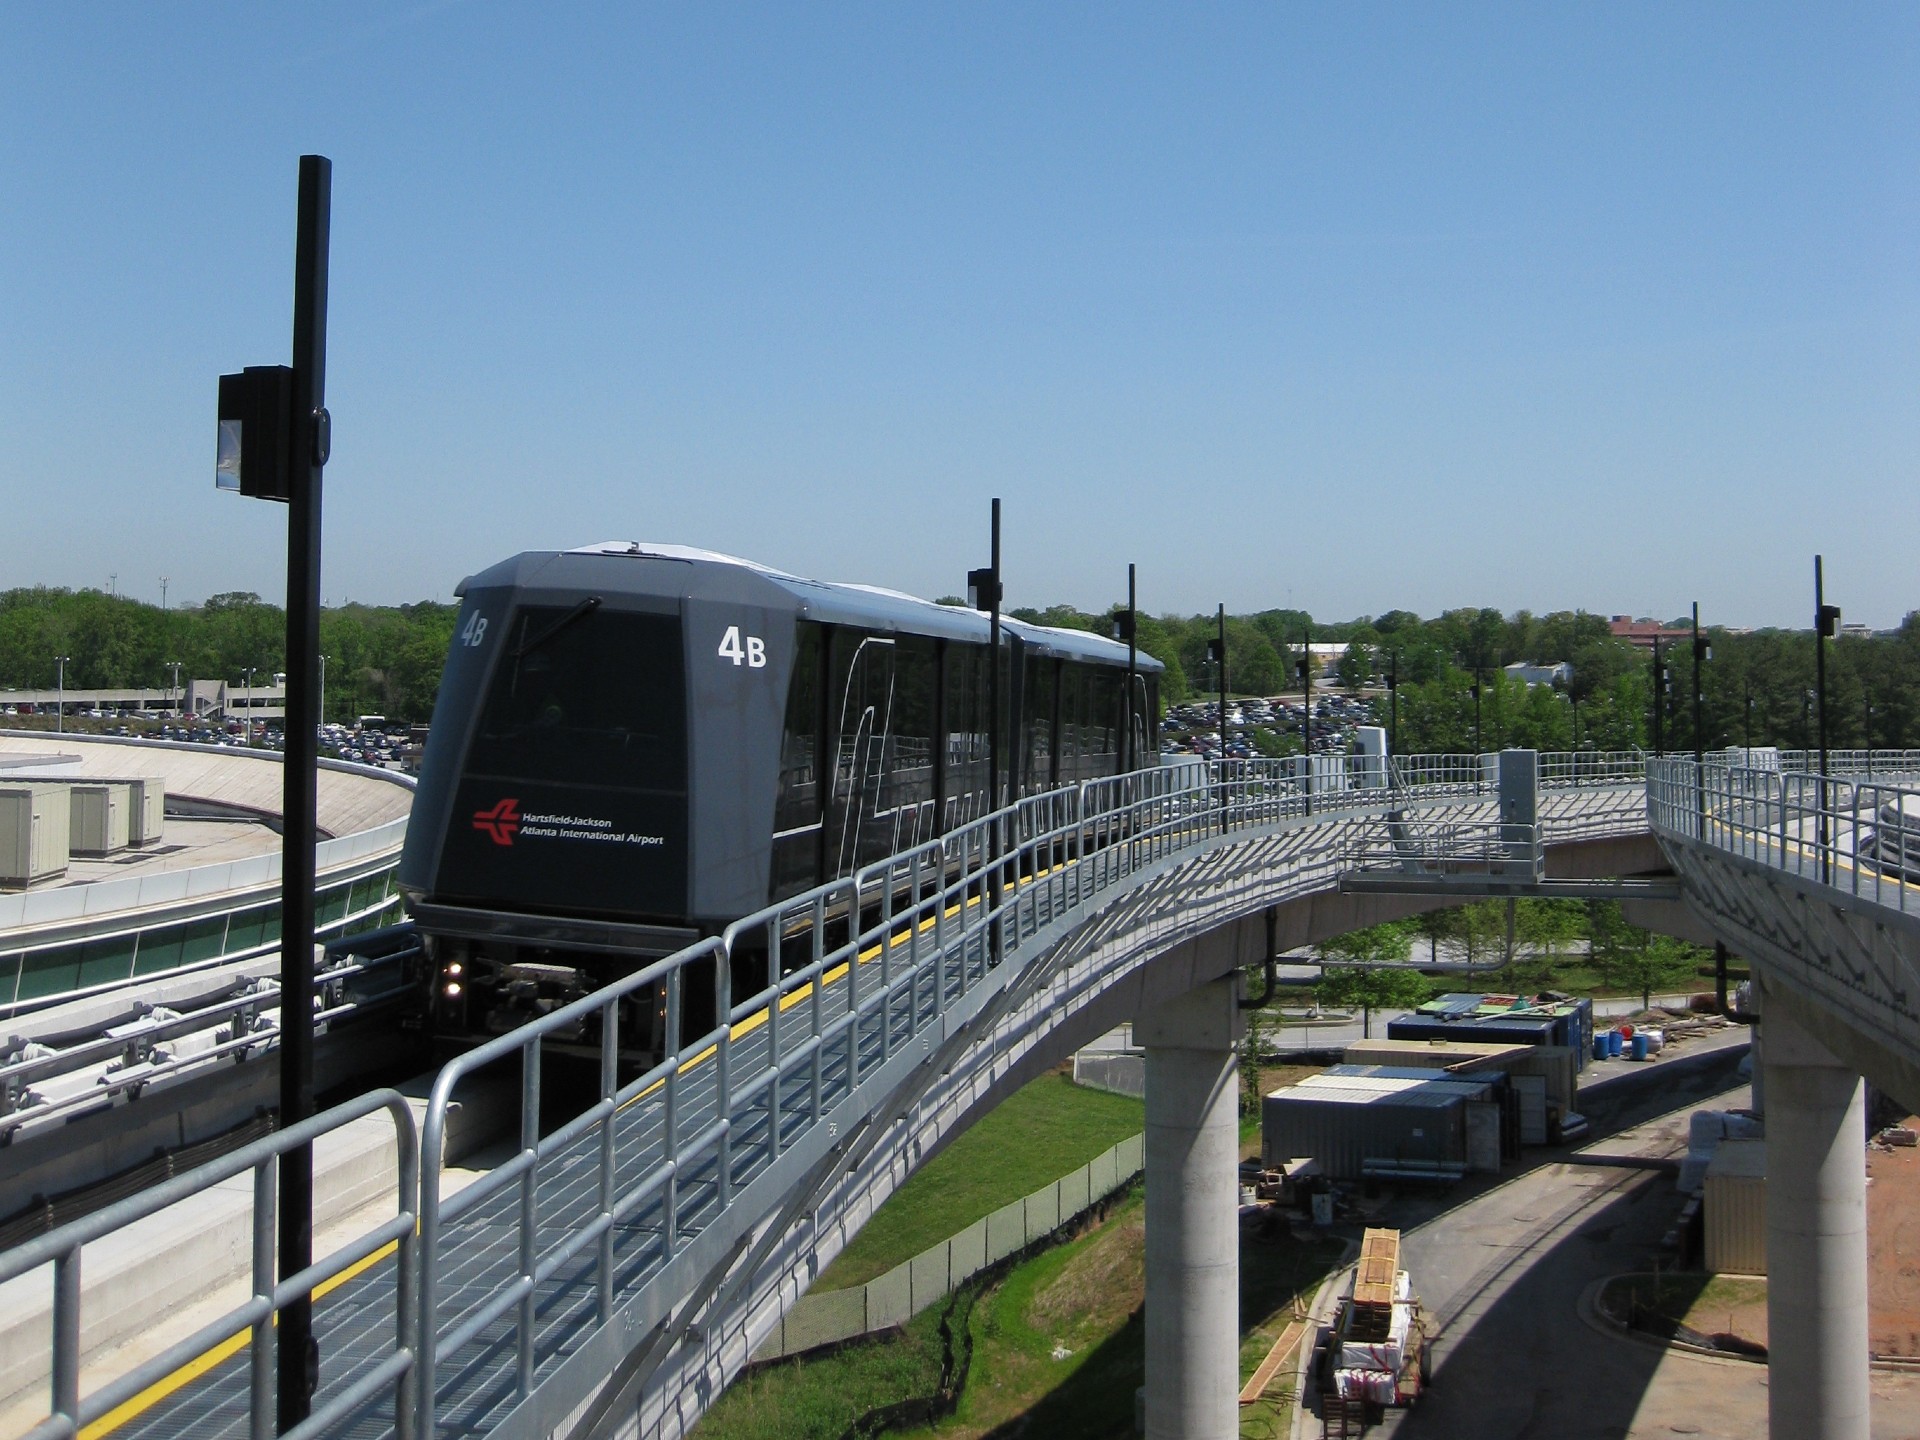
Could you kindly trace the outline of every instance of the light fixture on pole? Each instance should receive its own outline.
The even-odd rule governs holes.
[[[292,1127],[313,1115],[313,958],[316,780],[316,698],[323,469],[329,457],[331,424],[324,400],[332,163],[321,155],[300,157],[295,260],[292,365],[248,368],[219,378],[216,486],[242,495],[287,502],[286,717],[282,816],[280,1127]],[[308,1418],[319,1359],[311,1329],[311,1292],[290,1297],[276,1314],[277,1428],[283,1434]],[[312,1149],[310,1144],[290,1148],[279,1161],[278,1274],[282,1283],[311,1268],[313,1228]]]

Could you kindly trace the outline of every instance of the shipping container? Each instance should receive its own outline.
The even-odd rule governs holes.
[[[65,784],[16,784],[0,787],[0,886],[22,887],[65,874],[69,861],[70,808]]]
[[[1577,1072],[1571,1052],[1564,1046],[1473,1043],[1460,1039],[1430,1040],[1389,1039],[1364,1041],[1345,1047],[1345,1060],[1350,1064],[1385,1066],[1401,1070],[1411,1067],[1433,1068],[1455,1079],[1490,1070],[1509,1075],[1540,1075],[1546,1077],[1548,1105],[1563,1116],[1576,1110]]]
[[[1443,1174],[1463,1174],[1470,1166],[1465,1115],[1470,1091],[1426,1082],[1349,1076],[1329,1077],[1279,1090],[1264,1097],[1262,1108],[1263,1156],[1270,1167],[1286,1159],[1311,1155],[1328,1175],[1340,1179],[1360,1179],[1368,1161],[1386,1161]]]
[[[1766,1274],[1766,1224],[1765,1213],[1766,1171],[1764,1139],[1721,1139],[1706,1170],[1704,1185],[1704,1266],[1711,1273]]]

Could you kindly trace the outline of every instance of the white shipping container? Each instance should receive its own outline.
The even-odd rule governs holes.
[[[70,810],[65,784],[27,784],[0,787],[0,885],[22,887],[66,873],[69,861]]]

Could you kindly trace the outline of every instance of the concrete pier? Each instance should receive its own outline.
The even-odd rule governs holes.
[[[1838,1061],[1796,1022],[1783,995],[1768,994],[1763,1017],[1767,1161],[1767,1221],[1770,1433],[1777,1440],[1869,1440],[1869,1396],[1864,1086],[1861,1078]]]
[[[1239,1334],[1236,1093],[1238,1081],[1237,1046],[1245,1031],[1232,979],[1205,984],[1135,1020],[1135,1041],[1145,1048],[1146,1302],[1146,1434],[1150,1440],[1237,1440]]]

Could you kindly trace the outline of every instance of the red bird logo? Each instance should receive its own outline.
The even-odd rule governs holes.
[[[520,824],[517,798],[504,798],[490,809],[478,811],[473,816],[473,827],[488,834],[495,844],[501,846],[511,846]]]

